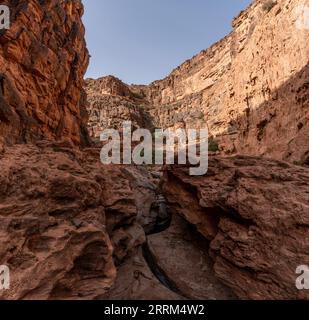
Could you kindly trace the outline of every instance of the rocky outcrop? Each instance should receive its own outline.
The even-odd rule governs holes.
[[[119,167],[102,166],[97,159],[99,150],[93,149],[79,151],[66,142],[60,143],[42,141],[35,145],[21,145],[7,148],[0,158],[1,169],[0,216],[1,223],[0,236],[0,262],[10,267],[11,277],[11,289],[0,293],[1,298],[20,299],[94,299],[103,296],[116,280],[116,260],[124,257],[145,241],[144,233],[139,237],[134,222],[137,212],[133,193],[126,175]]]
[[[0,299],[227,299],[235,297],[257,299],[308,298],[307,292],[295,290],[295,267],[308,263],[308,227],[308,168],[277,161],[243,156],[231,158],[211,158],[208,174],[202,177],[190,177],[185,166],[166,167],[163,191],[160,180],[162,174],[157,167],[117,166],[103,166],[100,162],[100,149],[93,147],[84,148],[88,139],[85,95],[82,89],[83,77],[88,61],[81,18],[83,8],[80,1],[38,0],[3,1],[11,7],[11,28],[0,32],[0,263],[9,267],[11,276],[11,288],[0,292]],[[308,68],[308,48],[306,42],[306,30],[293,31],[294,21],[292,17],[297,5],[295,0],[279,0],[267,9],[261,1],[256,1],[234,21],[234,33],[181,66],[165,79],[147,86],[127,85],[112,76],[96,80],[87,80],[87,90],[89,97],[90,135],[97,139],[103,129],[113,127],[120,129],[124,120],[131,120],[135,127],[207,127],[220,142],[222,152],[258,154],[308,164]],[[171,212],[174,219],[169,227]]]
[[[134,128],[152,128],[153,126],[151,116],[149,112],[149,104],[142,96],[120,80],[112,76],[108,76],[96,80],[90,79],[86,79],[86,89],[89,105],[88,104],[89,121],[88,125],[89,131],[91,137],[98,140],[102,132],[106,129],[115,129],[122,130],[123,122],[127,121],[131,121]]]
[[[161,128],[178,127],[196,128],[207,127],[212,135],[218,140],[222,152],[226,154],[243,154],[269,157],[304,164],[308,163],[309,151],[308,104],[308,72],[309,50],[307,40],[309,31],[305,28],[300,28],[298,22],[302,17],[302,8],[309,5],[308,0],[281,0],[275,1],[257,0],[234,20],[232,33],[208,49],[203,51],[177,68],[165,79],[154,82],[148,86],[126,86],[138,93],[147,109],[154,126]],[[117,101],[112,107],[122,109],[122,102]],[[100,122],[100,117],[96,117],[96,122]]]
[[[72,1],[66,1],[50,0],[46,1],[30,0],[20,0],[16,1],[4,1],[0,3],[9,5],[11,12],[11,25],[9,29],[0,31],[0,136],[3,143],[29,142],[44,138],[52,140],[67,139],[78,145],[88,142],[86,126],[88,117],[86,110],[86,99],[83,88],[83,76],[88,65],[88,52],[85,45],[84,34],[84,29],[81,19],[83,12],[83,7],[80,0]]]
[[[154,105],[161,105],[157,112],[163,126],[173,125],[173,115],[182,114],[188,127],[207,125],[211,134],[217,137],[224,152],[230,154],[236,153],[262,156],[304,163],[308,161],[308,92],[308,72],[309,48],[307,43],[308,31],[304,28],[298,30],[296,22],[300,19],[304,5],[309,5],[308,1],[288,0],[269,1],[256,1],[233,21],[234,31],[216,44],[182,65],[163,81],[156,82],[151,85],[147,94]],[[191,111],[201,111],[204,116],[202,123],[195,121]],[[267,2],[273,5],[265,6]]]
[[[115,282],[118,268],[123,262],[137,254],[145,240],[144,229],[137,223],[138,217],[142,225],[156,191],[154,180],[146,170],[113,166],[103,166],[100,162],[100,150],[95,148],[85,149],[88,143],[86,102],[83,88],[83,76],[89,59],[84,39],[84,28],[81,21],[83,7],[80,0],[74,1],[4,1],[11,9],[11,26],[9,30],[0,30],[0,162],[1,166],[0,181],[0,264],[10,268],[11,281],[9,290],[1,290],[0,299],[103,299]],[[114,88],[116,93],[126,95],[125,88]],[[140,193],[148,196],[149,201],[141,201]],[[137,177],[144,177],[142,181],[136,181]]]
[[[209,171],[205,177],[191,177],[187,168],[181,165],[166,168],[164,191],[167,197],[170,208],[174,214],[180,215],[196,228],[203,237],[205,247],[209,246],[209,252],[214,261],[214,270],[216,277],[233,290],[238,297],[244,299],[284,299],[309,298],[308,292],[297,290],[295,284],[296,275],[295,271],[298,266],[309,264],[309,222],[308,218],[309,202],[309,170],[303,167],[291,165],[285,162],[242,156],[243,157],[225,158],[211,157],[209,164]]]

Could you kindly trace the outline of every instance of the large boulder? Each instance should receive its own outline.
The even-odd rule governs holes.
[[[67,142],[57,143],[42,141],[34,145],[17,145],[13,147],[6,147],[4,152],[0,154],[0,164],[1,168],[0,179],[0,262],[10,268],[11,280],[10,290],[0,291],[0,297],[7,299],[96,299],[102,297],[114,283],[116,276],[115,262],[126,257],[145,241],[143,230],[138,234],[138,226],[134,226],[137,210],[133,193],[127,175],[120,166],[102,166],[98,160],[98,149],[89,149],[81,152]]]
[[[173,214],[179,214],[195,227],[204,237],[206,246],[210,245],[210,253],[214,261],[214,270],[217,277],[233,290],[238,297],[244,299],[286,299],[309,298],[309,292],[297,290],[295,283],[297,277],[296,268],[301,265],[309,265],[309,168],[291,165],[284,162],[251,157],[240,156],[231,158],[210,157],[209,168],[206,176],[196,177],[190,176],[187,166],[172,166],[166,168],[164,191]]]

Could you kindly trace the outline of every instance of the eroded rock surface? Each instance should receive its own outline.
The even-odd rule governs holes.
[[[155,128],[208,128],[211,135],[218,140],[221,151],[227,154],[243,154],[269,157],[308,165],[309,153],[309,131],[308,68],[309,54],[308,39],[309,31],[305,28],[297,28],[297,22],[303,13],[301,9],[309,5],[308,0],[280,0],[276,1],[256,0],[233,21],[234,30],[226,37],[208,49],[203,51],[177,68],[165,79],[153,82],[149,86],[121,85],[126,90],[116,90],[114,83],[110,89],[104,89],[103,96],[99,84],[103,82],[105,86],[111,85],[108,79],[99,79],[94,93],[88,85],[87,90],[92,101],[92,95],[98,96],[95,108],[90,107],[92,115],[91,127],[95,121],[98,131],[114,123],[113,118],[121,114],[121,119],[132,118],[132,114],[139,117],[140,105]],[[91,87],[96,81],[91,80]],[[264,5],[270,1],[271,6]],[[97,137],[99,132],[94,133]]]
[[[180,295],[191,300],[221,300],[236,299],[231,290],[223,285],[214,275],[212,259],[209,256],[207,247],[203,238],[182,218],[178,215],[174,215],[171,226],[163,232],[148,236],[148,249],[151,256],[157,267],[171,283],[171,289]]]
[[[133,192],[126,174],[119,166],[102,166],[98,160],[98,150],[90,149],[80,152],[68,143],[57,143],[42,141],[35,145],[20,145],[12,147],[6,147],[0,158],[1,171],[0,176],[0,218],[1,222],[0,235],[0,261],[11,269],[11,288],[7,291],[1,291],[1,298],[20,299],[93,299],[102,297],[114,283],[116,276],[115,264],[125,258],[146,240],[142,228],[134,224],[137,213]]]
[[[183,217],[196,228],[205,237],[205,247],[209,243],[211,256],[214,261],[214,269],[216,277],[232,289],[239,298],[246,299],[284,299],[309,298],[308,292],[297,290],[295,284],[296,277],[295,273],[297,266],[309,264],[309,168],[294,166],[284,162],[243,156],[231,158],[221,158],[211,157],[209,165],[209,171],[205,177],[194,177],[190,176],[186,167],[178,166],[167,168],[166,175],[166,183],[164,189],[172,212]]]
[[[89,103],[88,108],[89,118],[89,122],[88,124],[90,136],[95,139],[99,139],[101,133],[106,129],[113,129],[122,130],[124,121],[131,121],[134,128],[153,128],[153,121],[149,112],[148,111],[150,107],[148,102],[137,92],[133,91],[131,87],[125,84],[120,80],[112,76],[108,76],[96,80],[90,79],[86,79],[86,90]]]
[[[160,187],[161,172],[155,167],[102,166],[98,148],[79,149],[88,144],[86,101],[82,85],[88,59],[81,16],[83,12],[81,1],[39,0],[1,1],[11,7],[11,28],[0,32],[0,263],[9,266],[11,273],[11,289],[0,293],[0,299],[179,299],[194,298],[227,299],[233,297],[257,299],[308,298],[307,291],[297,291],[295,287],[295,270],[298,265],[309,264],[308,214],[309,210],[308,169],[277,161],[250,157],[211,158],[209,171],[206,177],[190,177],[186,167],[175,166],[166,170],[164,191]],[[120,129],[123,121],[131,120],[135,127],[191,128],[207,126],[220,143],[221,152],[230,153],[246,153],[308,164],[308,30],[295,29],[297,0],[279,0],[266,10],[262,0],[257,0],[234,21],[234,31],[224,39],[185,63],[165,79],[146,86],[127,85],[114,77],[88,80],[86,88],[89,96],[90,135],[97,139],[103,129],[112,127]],[[172,226],[161,234],[149,235],[148,250],[156,262],[148,261],[145,231],[149,233],[156,229],[158,205],[152,205],[163,192],[167,198],[170,209],[176,218]],[[197,244],[189,234],[188,224],[179,221],[178,214],[202,234]],[[158,266],[165,276],[154,271]],[[174,253],[173,260],[166,257]]]
[[[105,299],[118,300],[184,300],[184,297],[176,293],[175,293],[164,285],[158,280],[150,269],[143,255],[141,247],[137,252],[128,259],[118,268],[118,276],[112,288],[104,297]]]
[[[88,138],[86,127],[88,119],[86,108],[86,98],[83,88],[83,77],[88,65],[88,52],[86,48],[84,37],[84,27],[81,20],[83,12],[83,7],[80,0],[72,1],[66,1],[50,0],[46,1],[30,0],[19,0],[15,1],[1,1],[1,4],[7,4],[11,11],[11,25],[9,30],[0,30],[0,143],[29,142],[43,138],[52,140],[67,139],[78,145],[86,143]]]

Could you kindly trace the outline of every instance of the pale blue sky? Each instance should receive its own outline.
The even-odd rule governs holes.
[[[96,78],[107,75],[115,75],[127,83],[146,84],[164,77],[170,73],[177,66],[225,36],[230,32],[232,19],[236,16],[252,2],[251,0],[83,0],[85,7],[84,21],[86,28],[86,39],[89,51],[92,56],[86,77]]]

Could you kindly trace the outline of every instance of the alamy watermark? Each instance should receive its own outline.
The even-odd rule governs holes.
[[[302,30],[309,30],[309,6],[305,5],[307,4],[303,4],[298,6],[297,6],[295,10],[296,20],[295,24],[297,29]]]
[[[10,271],[8,266],[4,265],[0,265],[0,291],[3,290],[8,290],[10,287]]]
[[[305,265],[300,265],[302,266],[298,266],[296,270],[296,274],[299,275],[296,280],[296,288],[299,290],[309,290],[309,267]]]
[[[165,130],[161,129],[157,129],[153,133],[146,129],[138,129],[132,132],[132,123],[129,121],[123,123],[122,133],[114,129],[105,130],[100,136],[101,142],[108,142],[103,146],[100,156],[102,164],[125,164],[129,165],[133,163],[137,165],[161,165],[166,164],[170,165],[175,164],[175,155],[178,154],[178,164],[189,164],[193,166],[190,169],[190,175],[198,176],[207,174],[208,168],[208,129],[188,129],[190,130],[180,129],[175,130],[169,129]]]
[[[11,28],[10,27],[10,10],[8,6],[4,5],[0,5],[0,30],[7,29]]]

